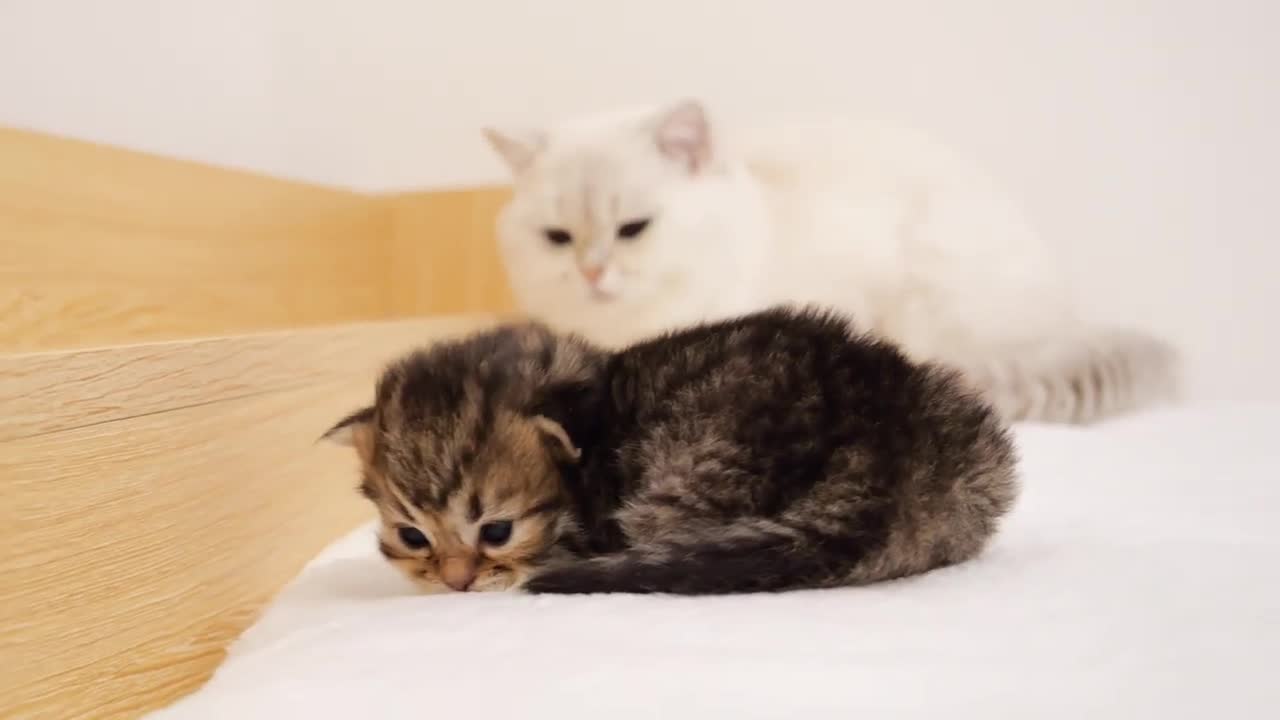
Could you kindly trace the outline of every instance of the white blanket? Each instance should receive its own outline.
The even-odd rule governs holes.
[[[1280,407],[1154,412],[1091,429],[1019,427],[1023,496],[988,553],[973,562],[918,577],[864,588],[766,595],[699,598],[624,596],[553,597],[518,594],[415,595],[376,552],[369,527],[358,531],[321,555],[243,639],[207,687],[151,718],[277,718],[334,719],[714,717],[749,718],[1280,718],[1280,517]]]

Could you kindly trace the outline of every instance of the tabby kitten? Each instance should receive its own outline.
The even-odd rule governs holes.
[[[860,335],[842,317],[812,310],[774,309],[670,333],[613,353],[537,324],[515,324],[412,353],[391,366],[378,383],[375,404],[340,421],[326,436],[353,444],[363,462],[362,492],[376,504],[382,518],[380,547],[387,558],[430,589],[483,590],[522,587],[535,593],[613,592],[707,594],[833,587],[906,576],[968,559],[979,553],[1016,497],[1015,450],[994,412],[940,367],[911,363],[892,345]]]

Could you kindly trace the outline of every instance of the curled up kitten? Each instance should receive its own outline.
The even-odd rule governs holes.
[[[430,590],[494,590],[521,587],[534,592],[736,593],[855,585],[914,574],[973,558],[981,551],[1016,498],[1016,455],[1008,434],[992,409],[958,383],[953,371],[909,361],[893,345],[859,335],[844,318],[821,312],[776,309],[669,333],[615,352],[534,324],[514,324],[415,352],[393,364],[378,382],[375,404],[340,421],[326,436],[355,446],[363,464],[362,491],[381,513],[380,548],[389,560]]]

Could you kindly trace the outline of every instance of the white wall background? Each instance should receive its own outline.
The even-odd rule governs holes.
[[[497,121],[534,121],[619,104],[699,93],[733,116],[786,110],[885,113],[936,133],[980,158],[1021,197],[1041,228],[1059,243],[1087,310],[1118,321],[1143,323],[1178,340],[1189,352],[1195,393],[1203,398],[1280,398],[1280,341],[1272,313],[1277,304],[1276,191],[1280,184],[1280,4],[1269,0],[598,0],[112,0],[0,0],[0,122],[326,183],[373,189],[469,184],[504,179],[500,167],[477,137],[479,124]]]

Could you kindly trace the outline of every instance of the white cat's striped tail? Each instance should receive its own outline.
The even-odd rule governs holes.
[[[1156,405],[1174,401],[1179,391],[1179,355],[1169,343],[1136,331],[1108,329],[1047,340],[1038,345],[1022,348],[1018,352],[970,369],[970,377],[986,394],[988,399],[1007,420],[1055,423],[1088,424]]]

